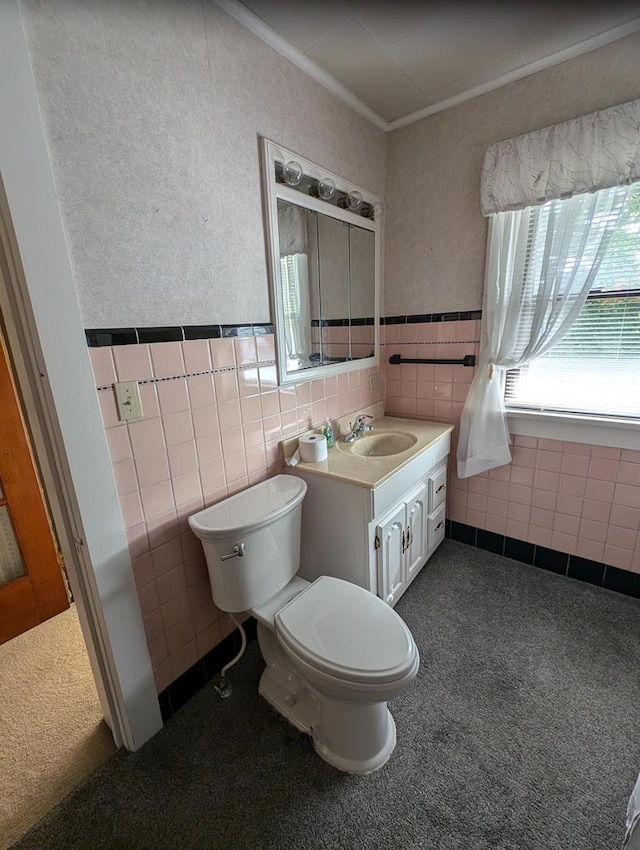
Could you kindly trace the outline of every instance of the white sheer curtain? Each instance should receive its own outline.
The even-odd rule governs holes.
[[[624,186],[514,211],[497,213],[491,217],[485,280],[485,296],[483,334],[480,362],[462,413],[457,454],[458,477],[469,477],[511,462],[510,441],[503,398],[503,372],[524,364],[542,354],[562,339],[582,308],[630,190]]]

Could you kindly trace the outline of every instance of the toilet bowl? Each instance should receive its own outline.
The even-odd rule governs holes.
[[[361,774],[375,771],[387,761],[396,744],[396,729],[387,704],[416,677],[420,655],[407,625],[391,607],[362,587],[325,575],[310,583],[296,575],[300,558],[301,508],[307,485],[302,479],[280,475],[252,487],[190,517],[189,526],[202,542],[208,567],[213,599],[219,609],[233,613],[248,611],[258,620],[258,641],[266,666],[259,684],[259,693],[297,728],[310,734],[319,756],[340,770]]]

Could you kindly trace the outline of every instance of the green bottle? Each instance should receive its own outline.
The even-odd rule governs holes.
[[[333,427],[328,417],[323,428],[323,433],[326,438],[327,446],[328,449],[334,447],[334,434]]]

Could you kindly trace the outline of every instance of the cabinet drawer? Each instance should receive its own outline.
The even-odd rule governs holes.
[[[428,543],[429,551],[431,551],[442,542],[445,536],[445,506],[443,503],[438,509],[428,515]]]
[[[428,475],[428,486],[429,508],[430,512],[435,511],[440,505],[444,503],[446,498],[447,478],[447,467],[444,465]]]

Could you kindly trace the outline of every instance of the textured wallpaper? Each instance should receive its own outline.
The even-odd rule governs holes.
[[[640,96],[640,33],[629,37],[513,83],[392,133],[389,140],[386,201],[385,311],[387,315],[471,310],[481,307],[486,244],[487,222],[480,213],[480,175],[485,151],[490,144]]]
[[[258,135],[264,135],[381,195],[384,187],[386,139],[383,134],[207,0],[23,0],[22,11],[84,323],[88,327],[264,322],[270,315],[260,183]]]
[[[22,10],[84,322],[87,327],[263,322],[270,316],[257,139],[262,134],[383,196],[386,182],[384,311],[387,315],[469,310],[481,307],[487,224],[479,210],[479,179],[485,149],[494,142],[640,96],[640,35],[631,36],[428,118],[386,136],[207,0],[22,0]]]

